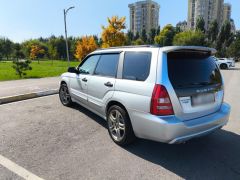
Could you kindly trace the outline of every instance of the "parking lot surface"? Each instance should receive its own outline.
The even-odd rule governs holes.
[[[229,124],[222,129],[206,137],[190,141],[185,144],[175,145],[171,145],[144,140],[137,140],[136,143],[124,148],[120,147],[113,143],[108,134],[106,127],[106,122],[99,117],[78,105],[71,108],[62,106],[56,95],[24,101],[2,105],[0,107],[0,155],[40,178],[52,180],[59,179],[65,180],[68,179],[74,180],[83,179],[240,179],[240,73],[240,69],[237,67],[231,70],[226,70],[222,72],[224,76],[225,84],[225,101],[232,105],[232,111]],[[0,165],[0,179],[7,180],[14,179],[22,179],[21,175],[15,175],[15,167],[11,170],[4,165]]]

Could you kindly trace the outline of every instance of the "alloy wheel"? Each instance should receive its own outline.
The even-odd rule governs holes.
[[[119,142],[120,141],[124,138],[125,134],[125,122],[123,117],[119,111],[115,109],[113,110],[109,113],[109,117],[108,124],[110,132],[111,135],[114,140]]]
[[[63,104],[68,104],[71,100],[70,93],[69,95],[68,89],[66,85],[62,85],[60,91],[60,98]]]

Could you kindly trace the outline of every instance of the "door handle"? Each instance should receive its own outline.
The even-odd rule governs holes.
[[[89,81],[85,78],[83,78],[82,81],[86,82]]]
[[[103,84],[108,87],[113,87],[113,84],[111,82],[107,82]]]

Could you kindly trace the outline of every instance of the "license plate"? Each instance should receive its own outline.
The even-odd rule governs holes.
[[[212,93],[203,93],[205,94],[201,94],[193,96],[192,96],[191,100],[192,102],[192,106],[196,106],[210,104],[215,102],[215,95]]]

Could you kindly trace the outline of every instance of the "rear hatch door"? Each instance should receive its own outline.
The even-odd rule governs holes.
[[[221,74],[218,67],[215,62],[214,58],[208,52],[192,50],[178,50],[167,54],[168,70],[168,76],[174,90],[177,101],[175,108],[175,115],[183,120],[187,120],[205,116],[214,112],[218,111],[222,103],[223,95],[223,84]]]

